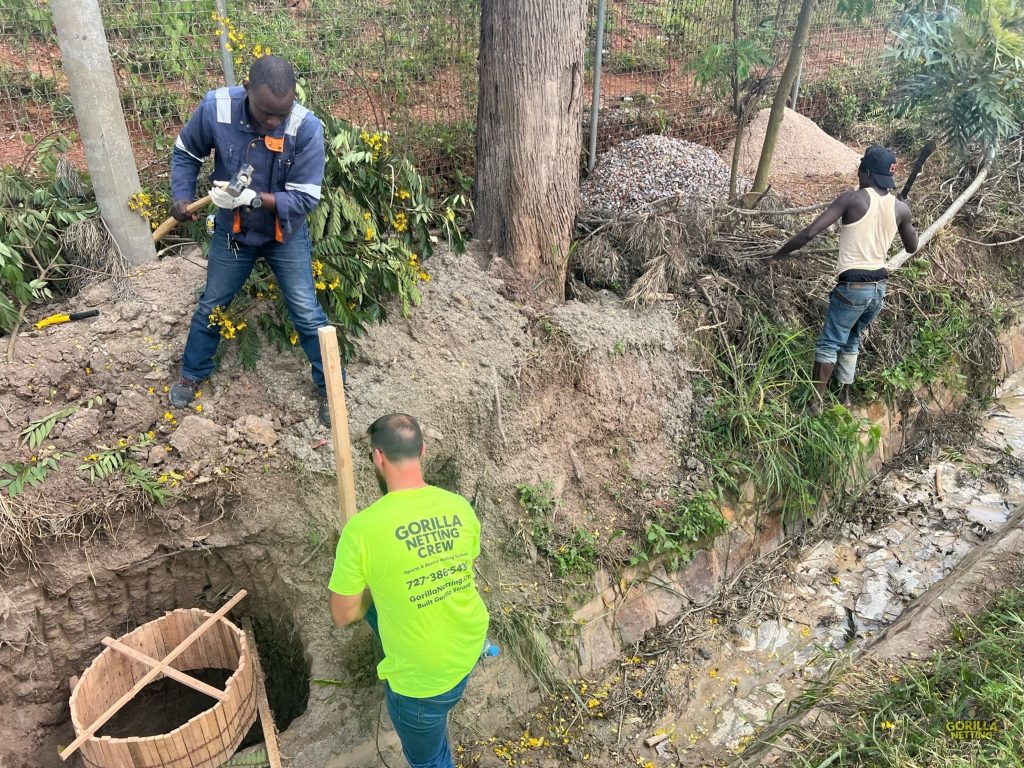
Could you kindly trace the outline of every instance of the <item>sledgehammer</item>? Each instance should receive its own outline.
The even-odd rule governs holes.
[[[225,190],[235,198],[252,183],[252,177],[254,170],[253,166],[249,164],[243,164],[228,183]],[[167,219],[154,230],[152,237],[154,243],[159,241],[171,231],[179,222],[172,216]],[[212,201],[209,195],[186,206],[186,213],[193,214],[204,208]]]

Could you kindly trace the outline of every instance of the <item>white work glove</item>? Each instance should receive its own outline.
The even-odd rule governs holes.
[[[237,196],[233,196],[226,191],[227,182],[221,181],[215,181],[213,186],[209,192],[210,199],[218,208],[231,210],[240,207],[251,205],[257,194],[253,189],[245,189]]]

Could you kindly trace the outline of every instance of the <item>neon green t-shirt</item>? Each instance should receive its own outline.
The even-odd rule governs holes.
[[[390,492],[347,522],[338,543],[329,589],[339,595],[357,595],[369,586],[378,615],[379,631],[386,658],[378,665],[378,674],[398,694],[416,698],[434,697],[451,689],[469,673],[481,655],[488,625],[488,611],[476,589],[472,563],[480,552],[480,524],[470,504],[460,496],[430,485],[416,489]]]

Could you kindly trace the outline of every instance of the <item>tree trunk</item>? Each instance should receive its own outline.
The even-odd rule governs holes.
[[[526,279],[533,294],[549,300],[563,301],[571,235],[579,204],[578,193],[584,75],[583,64],[587,0],[483,0],[479,62],[479,89],[477,121],[474,237],[485,242],[488,253],[508,260]]]
[[[748,198],[756,200],[766,190],[776,142],[785,113],[786,103],[800,67],[810,28],[815,4],[815,0],[802,0],[801,6],[786,66],[782,74],[772,105],[754,182]]]
[[[937,233],[943,229],[980,188],[989,174],[996,153],[996,149],[990,149],[986,154],[984,161],[978,173],[973,181],[933,223],[920,235],[917,253],[934,238]],[[912,256],[904,249],[886,263],[886,269],[891,271],[899,268]]]

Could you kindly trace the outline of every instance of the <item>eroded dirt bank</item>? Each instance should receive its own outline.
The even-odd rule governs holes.
[[[0,766],[57,766],[56,746],[72,739],[67,716],[68,681],[98,653],[102,636],[116,636],[177,606],[215,607],[239,587],[251,592],[237,613],[251,616],[278,660],[269,663],[272,690],[309,671],[310,693],[279,694],[292,719],[283,743],[296,765],[376,765],[376,715],[381,694],[372,674],[372,649],[366,629],[338,630],[329,625],[325,588],[337,529],[330,435],[316,425],[305,362],[296,354],[265,351],[256,372],[241,372],[229,356],[191,410],[168,409],[163,389],[172,379],[204,268],[191,260],[171,259],[140,272],[131,297],[115,296],[109,284],[94,286],[75,299],[71,309],[100,308],[100,319],[23,334],[13,363],[0,367],[0,442],[5,460],[29,464],[52,458],[55,466],[42,481],[5,504],[2,532],[5,573],[0,578]],[[421,307],[410,320],[398,318],[369,332],[349,370],[349,411],[356,439],[374,417],[397,410],[414,413],[424,425],[428,442],[427,479],[471,498],[488,532],[479,571],[492,600],[544,577],[545,570],[506,553],[521,524],[513,487],[553,479],[569,522],[611,529],[629,525],[622,510],[605,500],[601,484],[611,474],[668,483],[676,470],[676,440],[689,420],[690,398],[679,333],[668,309],[632,316],[614,300],[562,307],[544,314],[502,297],[502,284],[480,272],[470,258],[435,257]],[[491,733],[539,699],[535,683],[504,657],[480,675],[458,717],[476,733]],[[170,497],[162,506],[120,472],[94,481],[82,467],[123,442],[132,447],[125,455]],[[24,445],[20,434],[25,427],[67,407],[78,410],[57,420],[39,446]],[[354,451],[361,505],[377,497],[367,461],[358,441]],[[397,764],[396,742],[385,726],[379,746]]]

